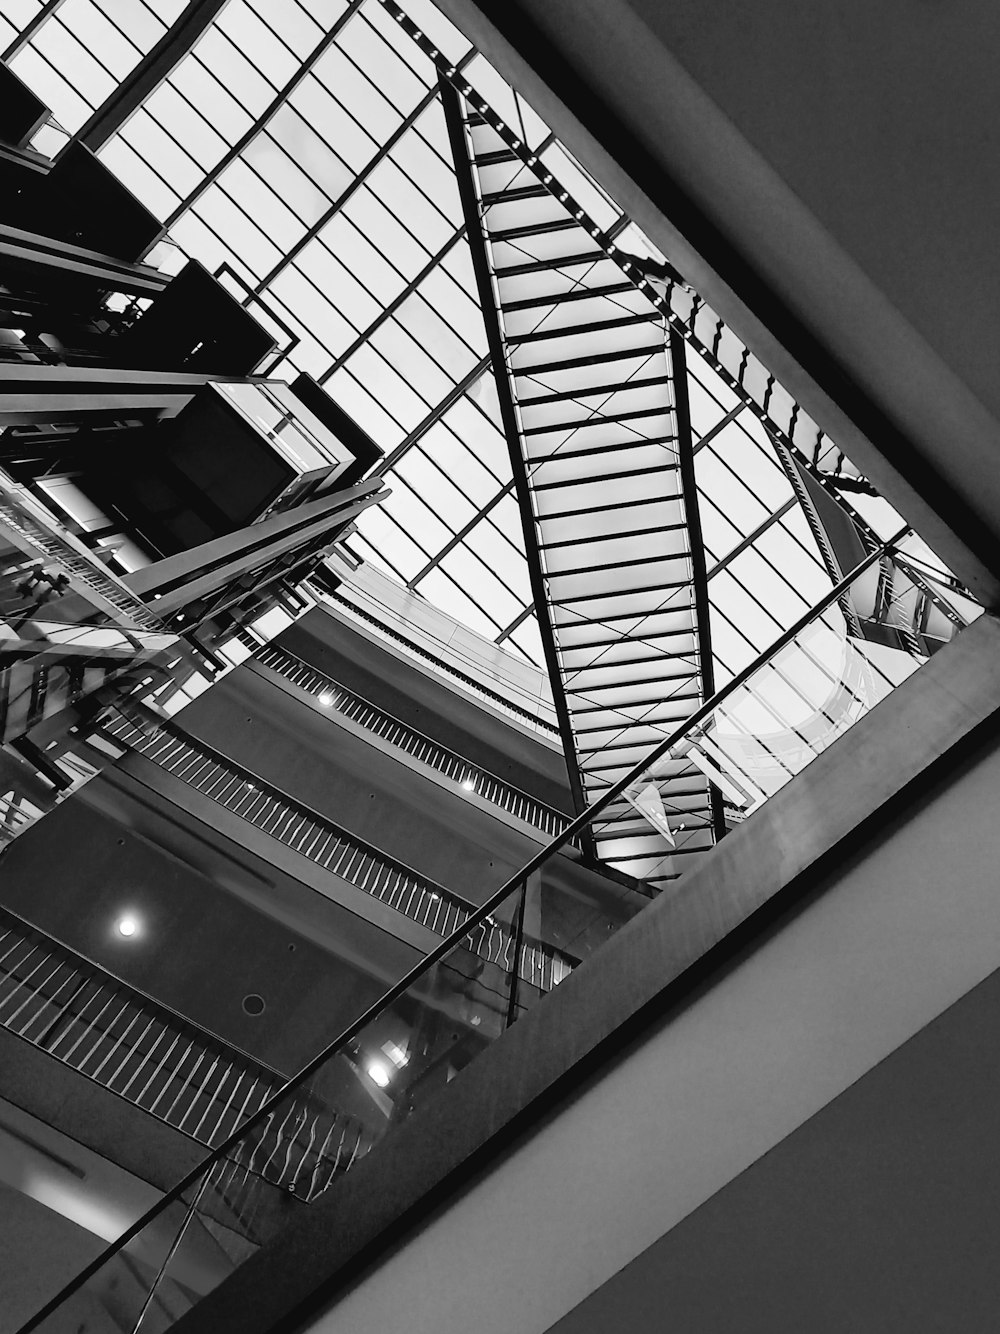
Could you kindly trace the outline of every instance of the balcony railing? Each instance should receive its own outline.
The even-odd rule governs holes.
[[[661,877],[682,827],[674,826],[660,785],[664,763],[697,747],[699,763],[723,789],[734,808],[747,816],[883,698],[920,663],[905,647],[890,652],[849,630],[849,595],[873,566],[905,536],[905,532],[873,551],[765,652],[677,725],[649,754],[504,883],[447,938],[300,1071],[299,1075],[183,1180],[22,1328],[21,1334],[57,1334],[77,1293],[99,1292],[102,1275],[119,1255],[149,1248],[164,1219],[171,1220],[171,1240],[151,1266],[146,1297],[136,1306],[134,1330],[147,1334],[144,1318],[160,1285],[171,1281],[193,1219],[210,1206],[218,1176],[266,1117],[283,1116],[289,1100],[306,1092],[337,1101],[345,1056],[361,1060],[391,1107],[384,1131],[446,1084],[450,1077],[541,998],[541,991],[523,986],[523,967],[485,970],[473,946],[475,929],[502,914],[513,939],[512,960],[528,945],[524,924],[548,891],[557,852],[589,825],[662,838],[661,844],[644,843],[637,854],[650,881]]]
[[[15,777],[13,786],[4,791],[0,789],[0,850],[29,828],[39,819],[93,778],[99,771],[87,757],[75,753],[68,748],[59,753],[57,766],[65,775],[66,783],[64,787],[40,791],[38,783],[32,783],[30,795]]]
[[[0,1027],[209,1149],[222,1142],[281,1088],[285,1076],[186,1020],[29,925],[8,911],[0,909]],[[260,1132],[232,1162],[253,1175],[307,1199],[322,1189],[369,1145],[361,1122],[307,1095],[260,1124]]]
[[[105,726],[106,733],[117,742],[139,754],[296,853],[439,936],[451,935],[474,911],[476,905],[381,852],[317,812],[290,797],[245,768],[167,722],[131,708],[128,713],[115,708]],[[530,941],[522,960],[523,981],[546,992],[570,972],[577,960],[571,955],[539,941]],[[486,919],[477,930],[474,947],[484,963],[504,965],[510,944],[509,930],[501,921]]]
[[[0,495],[0,520],[39,551],[62,567],[69,576],[83,584],[113,606],[133,624],[142,629],[164,633],[163,625],[134,594],[101,565],[99,561],[80,552],[70,543],[49,529],[41,520],[30,513],[23,495],[16,501],[10,495]]]
[[[271,643],[255,653],[255,662],[279,675],[291,684],[313,696],[324,707],[335,711],[456,784],[551,837],[566,827],[570,818],[418,731],[278,645]]]

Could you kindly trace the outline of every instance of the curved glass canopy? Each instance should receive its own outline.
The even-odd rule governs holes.
[[[717,688],[749,665],[900,524],[897,515],[554,136],[545,122],[428,0],[228,0],[196,42],[98,148],[101,158],[169,229],[152,260],[173,272],[192,256],[214,272],[279,342],[263,373],[277,379],[312,374],[386,452],[378,466],[393,494],[359,518],[352,552],[512,655],[547,668],[578,804],[584,806]],[[732,710],[733,744],[766,792],[768,764],[803,731],[852,717],[868,687],[854,646],[901,666],[931,652],[979,610],[914,534],[843,600],[840,631],[825,628],[824,669],[831,681]],[[10,64],[54,112],[36,141],[43,152],[79,130],[182,15],[183,0],[27,0],[6,6],[0,29]],[[656,787],[676,854],[708,847],[740,812],[715,759],[679,757]],[[664,836],[648,797],[631,808],[655,842]]]

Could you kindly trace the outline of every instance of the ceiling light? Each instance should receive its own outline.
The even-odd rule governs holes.
[[[466,791],[474,791],[476,786],[474,777],[468,776],[461,782],[462,789]]]
[[[332,707],[336,699],[331,691],[323,691],[318,697],[318,701],[323,707],[328,708]]]
[[[381,1088],[386,1088],[390,1081],[390,1073],[385,1064],[379,1061],[371,1061],[367,1067],[367,1072],[369,1076],[376,1085]]]
[[[139,928],[139,924],[136,918],[131,915],[123,915],[116,923],[117,932],[122,936],[126,938],[134,937],[138,932]]]

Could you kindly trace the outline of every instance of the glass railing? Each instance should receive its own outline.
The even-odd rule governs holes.
[[[847,590],[719,692],[708,711],[700,710],[671,745],[613,800],[591,824],[594,839],[608,863],[660,890],[706,855],[699,836],[703,829],[676,794],[678,776],[699,771],[718,789],[727,826],[741,823],[925,661],[913,640],[899,636],[892,648],[881,638],[867,639],[854,608],[863,577],[858,576]]]
[[[569,822],[570,818],[425,735],[364,698],[278,644],[270,643],[254,654],[254,662],[282,676],[292,685],[308,693],[324,708],[336,712],[456,784],[465,792],[472,793],[509,814],[551,836],[561,831]]]
[[[249,1180],[255,1154],[267,1151],[267,1127],[288,1123],[302,1097],[336,1106],[363,1104],[364,1142],[350,1156],[378,1151],[379,1143],[542,998],[544,991],[523,965],[529,938],[550,939],[553,928],[572,935],[571,913],[559,908],[560,848],[590,827],[645,840],[631,866],[655,882],[685,836],[682,819],[668,808],[661,791],[662,774],[678,758],[707,772],[722,794],[732,819],[746,818],[920,664],[916,654],[865,640],[851,616],[851,589],[904,534],[871,554],[750,666],[693,711],[653,752],[500,887],[419,964],[309,1062],[299,1075],[264,1104],[47,1305],[21,1330],[57,1334],[73,1313],[98,1299],[123,1256],[145,1281],[134,1290],[126,1326],[139,1334],[162,1330],[264,1243],[266,1236],[233,1222],[228,1264],[206,1263],[208,1222],[217,1218],[230,1182]],[[573,935],[573,953],[586,958],[609,933],[590,920]],[[331,1174],[320,1168],[303,1182],[302,1199],[316,1199],[350,1164]],[[504,947],[487,960],[477,942],[490,922],[499,931]],[[636,910],[647,899],[633,891]]]

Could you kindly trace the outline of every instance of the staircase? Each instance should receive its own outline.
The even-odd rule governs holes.
[[[458,147],[466,152],[475,192],[478,236],[469,239],[485,253],[490,286],[482,303],[495,309],[509,399],[512,464],[523,512],[532,516],[525,543],[543,587],[544,605],[537,608],[581,803],[590,804],[694,709],[704,696],[698,598],[689,539],[693,487],[685,476],[679,440],[677,384],[666,321],[650,300],[600,247],[572,209],[511,150],[500,132],[458,98],[462,121]],[[630,793],[619,802],[595,840],[596,856],[635,876],[663,885],[714,843],[712,802],[707,778],[688,759],[678,757],[660,775],[661,820],[652,822]]]

